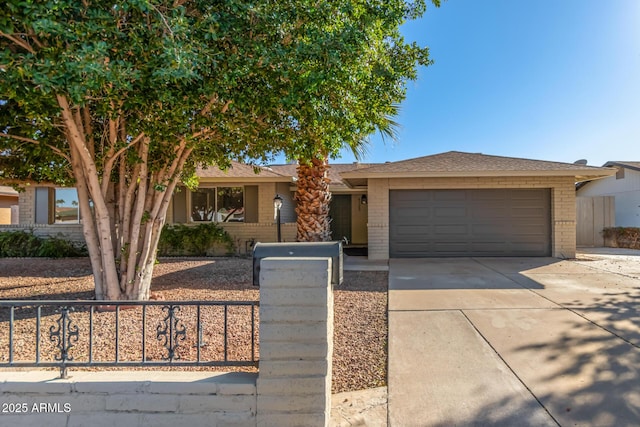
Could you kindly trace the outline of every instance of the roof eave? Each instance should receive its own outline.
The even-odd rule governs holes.
[[[633,165],[627,164],[623,162],[620,162],[610,161],[604,164],[603,167],[610,167],[608,166],[620,167],[632,170],[639,171],[640,171],[640,167],[637,167]]]
[[[487,171],[465,172],[419,172],[391,173],[343,174],[343,180],[348,187],[355,188],[360,185],[356,182],[365,179],[374,179],[379,178],[383,179],[402,178],[454,178],[493,177],[573,177],[577,182],[586,181],[602,178],[614,175],[617,171],[613,168],[602,168],[594,170],[559,170],[537,171]]]
[[[199,177],[199,182],[204,183],[215,183],[219,182],[224,183],[259,183],[280,182],[291,183],[293,178],[284,176],[280,177],[263,177],[257,176],[255,177]]]
[[[616,170],[612,168],[602,168],[594,170],[546,170],[530,171],[526,170],[504,171],[468,171],[470,172],[450,171],[401,172],[391,173],[393,172],[346,174],[341,175],[343,179],[384,178],[441,178],[464,177],[504,177],[523,176],[527,177],[550,176],[572,176],[577,177],[581,176],[600,177],[610,176],[615,174]]]

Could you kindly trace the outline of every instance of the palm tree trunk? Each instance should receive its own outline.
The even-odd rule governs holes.
[[[297,170],[298,178],[295,199],[297,203],[296,211],[297,215],[297,241],[306,242],[314,242],[329,241],[331,237],[329,211],[329,204],[331,200],[331,195],[329,188],[328,168],[330,168],[326,158],[313,159],[309,162],[300,161]]]

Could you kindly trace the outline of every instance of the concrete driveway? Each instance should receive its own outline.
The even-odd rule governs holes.
[[[582,253],[576,260],[564,261],[552,258],[498,258],[392,259],[389,265],[389,364],[388,397],[390,426],[639,426],[640,419],[640,251],[623,251],[624,255],[593,253]]]

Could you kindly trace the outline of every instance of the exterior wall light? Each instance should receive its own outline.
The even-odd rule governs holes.
[[[283,203],[283,198],[278,194],[276,194],[276,195],[273,200],[273,201],[275,212],[277,227],[277,242],[281,242],[281,210]]]

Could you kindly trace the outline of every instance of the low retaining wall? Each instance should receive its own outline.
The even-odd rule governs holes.
[[[247,427],[256,425],[256,374],[164,371],[72,372],[69,379],[56,379],[57,371],[0,372],[0,426],[27,427],[39,425],[52,427],[153,426],[220,426]]]
[[[0,232],[21,231],[30,232],[39,237],[58,237],[75,243],[84,244],[85,241],[81,224],[29,224],[27,225],[0,225]]]
[[[329,426],[331,405],[331,373],[333,342],[333,296],[331,284],[331,258],[266,258],[261,261],[260,294],[260,374],[169,371],[117,371],[81,372],[70,368],[69,379],[57,379],[58,371],[0,372],[0,426],[25,427],[40,425],[55,427],[107,426],[130,427],[174,426],[283,427],[287,426],[324,427]]]

